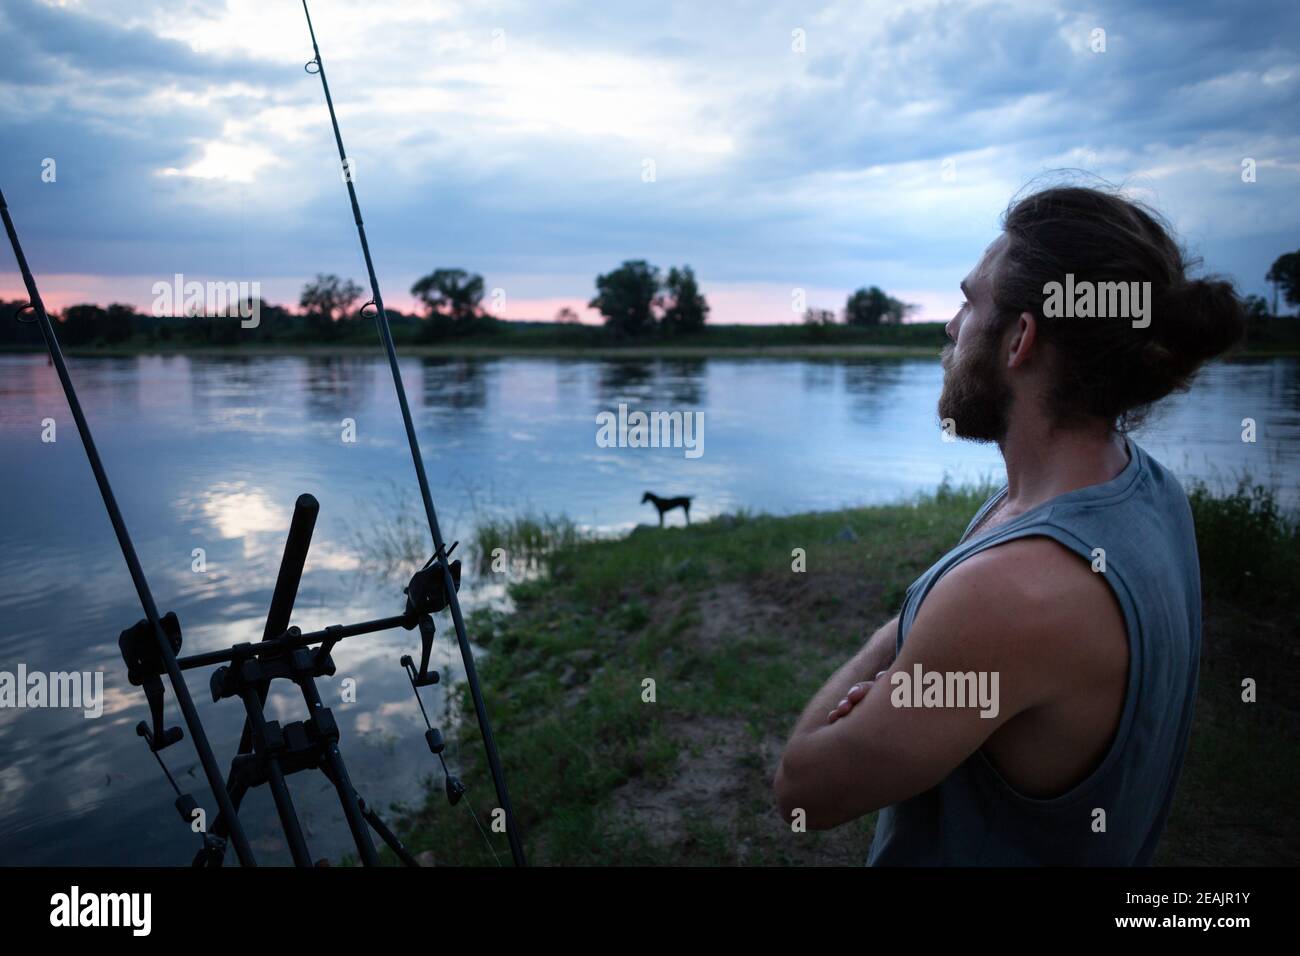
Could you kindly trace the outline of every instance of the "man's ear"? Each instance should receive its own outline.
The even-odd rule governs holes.
[[[1032,353],[1036,342],[1037,326],[1036,316],[1027,311],[1021,313],[1016,319],[1012,326],[1007,363],[1007,368],[1015,368],[1026,362]]]

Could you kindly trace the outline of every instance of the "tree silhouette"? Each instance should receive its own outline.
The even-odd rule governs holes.
[[[343,280],[332,274],[318,274],[315,280],[304,285],[299,304],[306,314],[308,327],[318,335],[327,337],[333,335],[336,330],[335,322],[352,318],[351,311],[353,306],[363,293],[361,287],[351,280]]]
[[[62,318],[63,327],[59,334],[66,344],[73,346],[88,344],[101,335],[106,326],[107,314],[103,308],[89,304],[73,305],[64,310]]]
[[[430,318],[441,317],[457,322],[469,322],[481,316],[482,312],[480,305],[484,292],[484,282],[481,276],[469,273],[461,269],[439,269],[419,279],[409,291],[423,303]]]
[[[111,344],[127,342],[133,336],[136,315],[135,311],[131,306],[122,304],[110,304],[107,310],[104,331],[104,340]]]
[[[1300,250],[1282,255],[1273,264],[1264,278],[1275,286],[1274,303],[1274,313],[1277,313],[1276,290],[1280,288],[1287,303],[1291,305],[1300,305]]]
[[[1254,294],[1250,294],[1245,296],[1243,301],[1246,313],[1248,318],[1254,321],[1266,320],[1269,315],[1268,303],[1264,297]]]
[[[655,307],[660,305],[660,274],[658,269],[643,260],[628,260],[615,270],[596,278],[597,295],[590,301],[589,306],[599,311],[605,318],[607,327],[620,334],[633,337],[646,333],[655,327]]]
[[[858,326],[874,326],[885,322],[898,323],[916,307],[904,303],[888,295],[878,287],[873,285],[869,288],[859,289],[848,297],[845,308],[845,320],[847,324]]]
[[[833,310],[808,308],[803,315],[803,321],[806,326],[829,326],[835,324],[836,320],[836,315]]]
[[[670,334],[697,331],[703,328],[709,311],[708,303],[700,292],[692,269],[687,265],[679,269],[675,267],[671,268],[665,282],[665,306],[662,322],[665,333]]]

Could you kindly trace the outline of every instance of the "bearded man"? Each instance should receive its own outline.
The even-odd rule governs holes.
[[[1179,482],[1126,434],[1154,402],[1189,385],[1199,366],[1236,344],[1244,329],[1243,308],[1230,282],[1187,275],[1190,264],[1157,214],[1112,192],[1055,186],[1014,201],[1003,217],[1003,230],[961,284],[966,300],[948,324],[939,418],[957,437],[1000,446],[1008,481],[974,516],[961,540],[910,586],[901,609],[812,699],[794,728],[773,783],[782,814],[823,830],[880,809],[868,863],[915,865],[1141,865],[1150,861],[1167,818],[1188,742],[1196,693],[1201,633],[1200,577],[1192,514]],[[1139,314],[1058,308],[1061,288],[1093,296],[1121,288],[1146,294]],[[996,693],[992,706],[972,691],[976,687]]]

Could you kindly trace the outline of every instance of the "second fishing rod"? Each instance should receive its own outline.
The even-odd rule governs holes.
[[[315,57],[303,67],[309,73],[320,77],[369,281],[372,297],[361,309],[363,315],[373,306],[373,316],[386,351],[434,549],[434,558],[441,568],[466,679],[471,695],[497,797],[505,816],[507,836],[515,866],[526,866],[524,850],[492,731],[457,595],[452,569],[438,522],[412,416],[403,383],[395,347],[366,235],[352,174],[352,165],[348,160],[320,52],[306,0],[302,1]]]
[[[137,626],[141,637],[134,656],[148,660],[155,669],[143,683],[151,705],[154,733],[145,735],[154,757],[163,749],[183,739],[179,727],[164,731],[161,674],[167,674],[200,762],[221,814],[229,820],[228,836],[242,865],[256,866],[256,860],[222,778],[220,770],[176,658],[180,643],[179,623],[168,614],[176,628],[174,638],[167,633],[96,446],[77,393],[70,376],[54,328],[32,274],[2,191],[0,191],[0,215],[28,294],[28,303],[18,310],[19,317],[30,310],[37,322],[51,361],[60,382],[93,475],[146,619]],[[178,790],[177,809],[188,824],[197,805]]]

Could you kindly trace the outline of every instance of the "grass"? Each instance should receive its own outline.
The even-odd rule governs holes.
[[[542,864],[860,864],[866,857],[875,815],[832,832],[793,835],[771,807],[770,779],[790,722],[829,673],[859,647],[867,632],[896,612],[908,584],[954,542],[990,489],[943,486],[931,494],[897,505],[780,517],[740,514],[685,528],[640,528],[620,540],[586,540],[561,518],[486,524],[479,547],[528,545],[542,572],[512,585],[513,611],[476,611],[469,632],[487,649],[479,670],[531,861]],[[1299,730],[1293,696],[1300,559],[1295,522],[1281,513],[1269,491],[1247,484],[1229,493],[1192,487],[1206,592],[1205,643],[1197,716],[1184,776],[1157,863],[1294,863],[1300,860],[1294,811]],[[408,845],[436,862],[491,865],[496,861],[476,828],[445,804],[439,785],[403,825]],[[459,689],[461,771],[485,826],[494,800],[466,691]],[[1240,678],[1253,675],[1261,685],[1259,705],[1240,703]],[[807,573],[790,574],[795,548],[805,552]],[[509,859],[503,835],[491,835],[498,856]]]
[[[1196,524],[1204,600],[1202,661],[1197,711],[1182,780],[1165,836],[1155,861],[1161,864],[1295,864],[1300,861],[1300,831],[1295,810],[1300,750],[1300,714],[1294,689],[1300,679],[1297,639],[1300,616],[1300,524],[1281,510],[1272,491],[1243,478],[1234,489],[1219,492],[1202,483],[1193,483],[1188,492]],[[1257,682],[1258,703],[1243,704],[1243,680]]]
[[[1294,602],[1295,589],[1300,581],[1300,525],[1295,518],[1282,512],[1271,489],[1242,477],[1235,488],[1227,492],[1217,492],[1204,482],[1193,482],[1187,491],[1196,522],[1204,589],[1209,597],[1230,600],[1248,595],[1250,600],[1271,603],[1277,601]]]
[[[501,560],[513,570],[528,572],[536,569],[555,552],[572,548],[587,538],[576,524],[566,516],[529,513],[521,516],[490,518],[479,521],[471,547],[472,561],[481,575],[494,572],[494,564]]]

